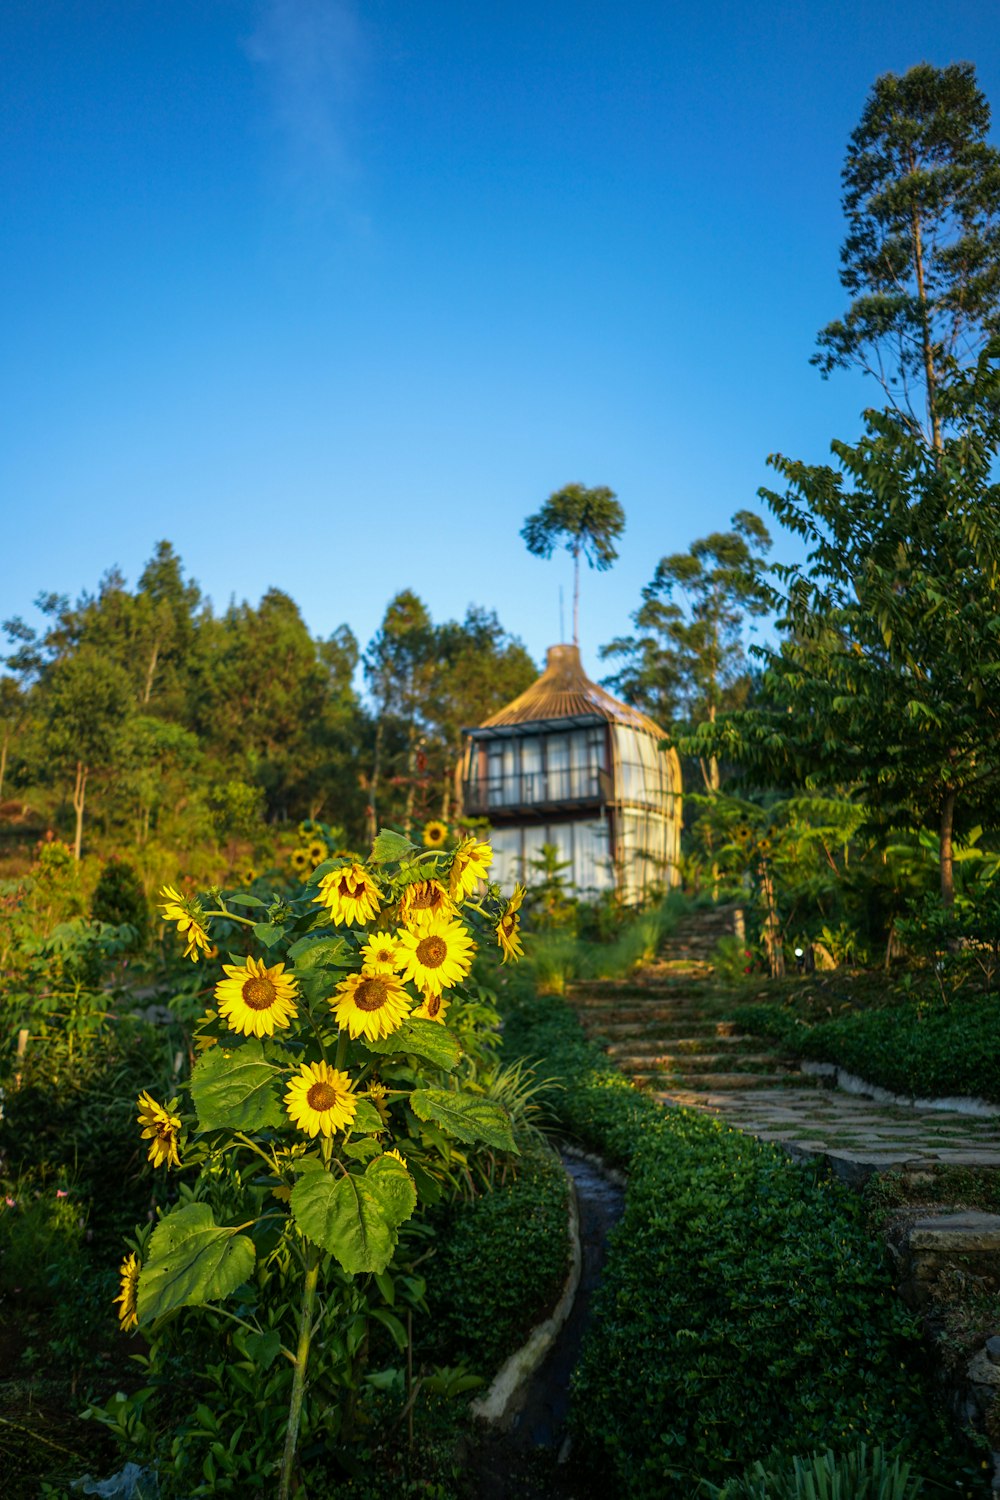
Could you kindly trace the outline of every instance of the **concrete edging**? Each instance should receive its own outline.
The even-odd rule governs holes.
[[[1000,1116],[1000,1106],[979,1098],[956,1096],[934,1099],[924,1099],[909,1095],[898,1095],[865,1080],[832,1063],[801,1060],[798,1065],[802,1073],[808,1076],[834,1078],[838,1088],[846,1093],[870,1098],[879,1103],[889,1103],[919,1110],[957,1113],[968,1116],[993,1118]]]
[[[570,1314],[580,1282],[582,1263],[578,1201],[575,1183],[569,1173],[565,1173],[569,1192],[568,1199],[567,1228],[570,1247],[570,1268],[558,1302],[552,1313],[534,1328],[523,1345],[504,1362],[485,1394],[469,1403],[474,1416],[496,1426],[505,1426],[510,1423],[522,1404],[530,1381],[554,1343],[557,1336]]]

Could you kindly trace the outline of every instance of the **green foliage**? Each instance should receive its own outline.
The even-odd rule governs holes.
[[[137,945],[144,943],[149,929],[149,906],[139,877],[133,866],[125,860],[112,858],[103,866],[91,900],[91,917],[95,921],[111,925],[127,924],[135,930]]]
[[[923,1482],[911,1473],[910,1465],[898,1458],[890,1459],[881,1447],[870,1448],[863,1442],[850,1452],[837,1454],[829,1450],[804,1458],[768,1463],[757,1461],[740,1479],[730,1481],[720,1487],[705,1483],[702,1488],[707,1500],[916,1500],[925,1492]]]
[[[614,543],[622,534],[625,524],[624,512],[613,491],[603,486],[591,489],[575,482],[550,495],[540,510],[527,518],[520,534],[533,555],[549,558],[561,539],[574,560],[573,641],[578,644],[579,561],[582,555],[591,568],[607,570],[618,556]]]
[[[536,1322],[550,1311],[559,1295],[568,1270],[567,1182],[564,1170],[551,1149],[537,1143],[526,1148],[516,1176],[491,1191],[458,1202],[440,1214],[437,1223],[436,1251],[428,1273],[428,1320],[417,1329],[417,1350],[427,1359],[465,1362],[488,1378],[518,1348]]]
[[[507,1045],[517,1055],[542,1056],[567,1086],[551,1103],[568,1130],[608,1158],[630,1168],[625,1216],[615,1233],[574,1388],[575,1429],[595,1459],[609,1463],[620,1491],[638,1498],[693,1490],[699,1478],[722,1482],[772,1449],[790,1456],[820,1444],[843,1450],[875,1434],[891,1456],[905,1446],[921,1473],[952,1482],[966,1471],[922,1372],[920,1332],[895,1295],[884,1255],[865,1230],[861,1206],[844,1189],[795,1164],[783,1152],[686,1110],[666,1110],[625,1083],[561,1003],[525,997],[506,1017]]]
[[[749,1031],[777,1038],[799,1057],[834,1063],[868,1082],[904,1096],[927,1098],[973,1096],[1000,1103],[1000,998],[960,998],[944,1008],[936,997],[914,998],[880,1008],[854,1011],[840,1016],[803,1021],[790,1006],[746,1005],[732,1012],[739,1025]]]

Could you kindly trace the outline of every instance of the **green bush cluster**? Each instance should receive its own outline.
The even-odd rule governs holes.
[[[92,897],[90,913],[93,920],[116,926],[126,924],[135,930],[135,947],[141,947],[148,937],[150,920],[149,905],[140,879],[133,865],[124,860],[111,857],[104,866],[99,877]]]
[[[893,1093],[920,1097],[973,1096],[1000,1103],[1000,999],[994,996],[960,999],[946,1006],[918,1000],[905,1001],[893,1007],[861,1010],[808,1024],[790,1006],[746,1005],[733,1011],[737,1024],[750,1032],[775,1038],[802,1058],[833,1063]]]
[[[698,1480],[725,1482],[772,1450],[792,1457],[824,1446],[847,1451],[865,1439],[911,1455],[915,1470],[949,1482],[951,1494],[976,1494],[978,1469],[959,1453],[929,1391],[919,1331],[894,1292],[883,1253],[865,1230],[862,1205],[845,1190],[774,1148],[688,1110],[664,1110],[614,1072],[562,1002],[525,997],[513,1006],[505,1027],[511,1052],[544,1057],[546,1071],[560,1074],[567,1087],[551,1101],[568,1130],[609,1159],[630,1168],[625,1217],[614,1234],[574,1390],[574,1421],[580,1438],[597,1460],[608,1462],[621,1492],[637,1498],[692,1495]]]
[[[434,1329],[433,1342],[415,1330],[420,1351],[437,1363],[465,1363],[489,1379],[505,1358],[520,1346],[534,1324],[546,1315],[558,1297],[568,1270],[567,1179],[556,1154],[543,1144],[525,1145],[516,1176],[491,1192],[452,1205],[439,1223],[436,1253],[427,1275],[428,1330]]]

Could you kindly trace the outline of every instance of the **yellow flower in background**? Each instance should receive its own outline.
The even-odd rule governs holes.
[[[412,1012],[412,1018],[426,1019],[443,1023],[449,1004],[440,994],[429,992],[424,995],[422,1004]]]
[[[470,836],[462,841],[455,854],[450,873],[450,894],[454,900],[460,901],[473,892],[480,881],[486,878],[486,872],[493,859],[493,852],[489,843],[476,840],[475,836]]]
[[[403,966],[396,940],[388,933],[376,933],[371,936],[361,949],[362,964],[365,971],[372,973],[392,973],[397,971]]]
[[[150,1140],[148,1159],[156,1168],[164,1164],[176,1166],[180,1164],[176,1141],[181,1128],[181,1119],[156,1102],[145,1090],[139,1097],[137,1102],[139,1107],[138,1122],[142,1127],[142,1138]]]
[[[185,956],[197,963],[199,950],[207,954],[212,946],[206,929],[201,920],[202,912],[196,901],[188,902],[173,886],[163,886],[160,895],[167,900],[161,906],[163,920],[175,922],[180,936],[185,939]]]
[[[119,1295],[112,1300],[119,1305],[118,1314],[121,1332],[126,1332],[138,1325],[137,1306],[137,1297],[139,1274],[139,1266],[134,1252],[128,1255],[120,1266],[121,1285]]]
[[[297,833],[299,838],[304,842],[310,838],[312,834],[312,824],[310,820],[301,820],[297,827]]]
[[[328,857],[328,848],[324,840],[318,839],[313,839],[308,846],[308,855],[313,867],[317,866]]]
[[[441,991],[461,982],[469,973],[476,946],[458,920],[440,918],[423,926],[416,932],[400,931],[398,940],[404,964],[402,977],[411,981],[425,994],[440,995]]]
[[[216,984],[214,992],[220,1014],[232,1029],[242,1034],[260,1037],[273,1034],[276,1028],[287,1028],[296,1011],[297,980],[284,973],[284,963],[279,963],[268,969],[262,961],[250,956],[241,964],[222,965],[227,978]]]
[[[526,888],[517,883],[511,897],[504,907],[497,928],[497,940],[503,954],[503,962],[510,960],[518,961],[523,955],[523,947],[520,935],[520,920],[518,913],[526,893]]]
[[[410,885],[405,888],[400,899],[400,919],[404,926],[414,929],[429,918],[454,915],[456,909],[448,893],[438,880],[425,880]]]
[[[350,975],[337,986],[337,995],[330,1000],[338,1026],[347,1028],[351,1037],[365,1036],[375,1040],[395,1032],[410,1013],[411,999],[396,976],[390,973],[372,973],[363,969],[360,974]]]
[[[252,885],[257,877],[257,871],[252,867],[247,867],[241,874],[239,878],[241,883],[245,885]]]
[[[425,824],[422,835],[422,840],[425,847],[431,849],[439,848],[446,842],[448,835],[448,825],[439,820],[430,820]]]
[[[318,894],[313,900],[327,908],[334,925],[362,925],[372,920],[379,913],[382,894],[378,885],[359,863],[330,872],[321,879]]]
[[[351,1090],[351,1081],[348,1075],[320,1061],[313,1064],[302,1065],[298,1075],[290,1081],[285,1097],[286,1110],[295,1125],[312,1137],[322,1134],[328,1138],[338,1129],[349,1127],[356,1113],[357,1101]]]
[[[294,871],[300,874],[305,873],[313,868],[313,862],[308,849],[300,847],[293,851],[290,857],[290,863]]]

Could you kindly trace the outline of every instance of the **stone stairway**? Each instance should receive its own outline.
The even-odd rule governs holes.
[[[719,938],[734,935],[734,908],[719,907],[687,914],[668,941],[662,958],[627,981],[596,981],[574,985],[568,996],[589,1035],[600,1042],[622,1072],[667,1105],[685,1105],[717,1115],[734,1127],[782,1145],[793,1154],[824,1157],[835,1172],[847,1181],[859,1181],[874,1172],[894,1168],[913,1174],[946,1166],[1000,1166],[1000,1117],[987,1118],[887,1103],[838,1090],[829,1079],[802,1070],[794,1059],[760,1039],[739,1033],[730,1015],[733,999],[713,983],[712,956]]]

